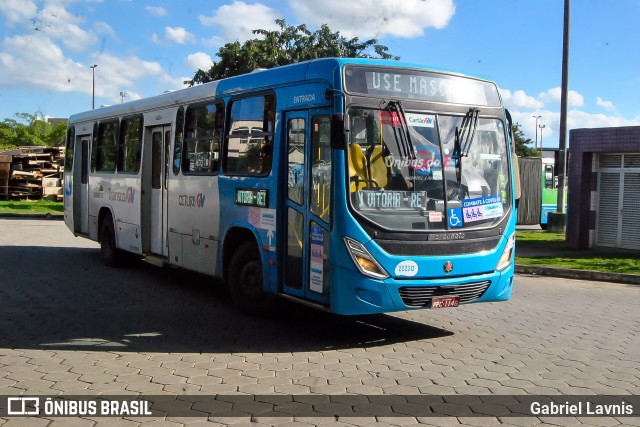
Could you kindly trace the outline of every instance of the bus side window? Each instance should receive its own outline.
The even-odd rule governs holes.
[[[312,120],[311,149],[311,165],[312,169],[311,173],[312,185],[310,207],[312,213],[313,213],[328,223],[330,222],[330,215],[331,175],[332,169],[330,139],[331,132],[330,127],[330,116],[314,116]]]
[[[116,158],[118,142],[118,135],[119,119],[106,122],[101,122],[98,127],[98,131],[96,159],[96,171],[107,172],[113,173],[116,168]]]
[[[184,136],[184,108],[180,107],[177,112],[176,121],[176,126],[174,146],[173,163],[172,169],[174,175],[178,175],[181,168],[182,155]]]
[[[196,106],[191,106],[187,108],[186,116],[185,135],[182,151],[183,158],[182,165],[182,172],[188,174],[200,174],[211,175],[217,173],[219,168],[221,134],[222,124],[222,116],[220,112],[224,110],[222,103],[212,104]]]
[[[225,172],[230,175],[267,176],[271,171],[273,151],[273,135],[275,112],[275,100],[273,95],[267,95],[257,97],[243,98],[232,101],[230,108],[228,132],[226,138],[225,165]]]
[[[305,130],[306,126],[305,119],[301,118],[293,118],[288,121],[288,198],[301,206],[304,202],[304,184],[305,150]]]
[[[140,170],[142,143],[142,138],[143,120],[141,115],[133,118],[122,119],[120,129],[120,142],[118,152],[117,168],[118,172],[131,173],[137,174]]]
[[[545,165],[545,189],[556,189],[558,184],[554,184],[554,176],[553,165]]]
[[[72,171],[73,165],[74,152],[75,140],[75,126],[69,126],[67,133],[67,138],[65,152],[65,161],[64,166],[67,171]]]

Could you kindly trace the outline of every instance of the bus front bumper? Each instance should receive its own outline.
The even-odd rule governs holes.
[[[450,296],[459,295],[468,295],[469,301],[462,300],[462,304],[470,303],[504,301],[509,299],[512,292],[514,268],[513,263],[508,269],[491,273],[470,276],[444,277],[429,279],[400,279],[390,278],[383,280],[377,280],[366,277],[356,270],[333,265],[331,269],[331,311],[339,314],[350,315],[369,314],[430,308],[430,300],[422,298],[414,299],[411,295],[433,294],[437,296],[446,294]]]

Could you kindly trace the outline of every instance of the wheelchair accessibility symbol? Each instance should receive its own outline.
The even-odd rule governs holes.
[[[462,209],[460,208],[450,208],[449,211],[448,220],[448,224],[450,228],[457,228],[462,227],[463,223],[462,218]]]

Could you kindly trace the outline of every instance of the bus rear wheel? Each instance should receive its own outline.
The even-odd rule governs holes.
[[[116,267],[120,265],[122,258],[122,253],[116,246],[114,227],[111,217],[108,216],[103,219],[100,229],[100,240],[101,254],[104,264],[110,267]]]
[[[267,294],[264,289],[264,276],[260,254],[255,243],[246,243],[237,250],[232,257],[229,268],[229,290],[232,300],[239,310],[246,313],[256,315],[265,315],[270,313],[273,306],[273,297]]]

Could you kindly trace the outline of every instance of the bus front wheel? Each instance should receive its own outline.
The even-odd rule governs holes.
[[[261,259],[259,252],[255,243],[246,243],[237,250],[232,257],[229,268],[229,289],[231,297],[235,305],[243,312],[256,315],[267,315],[274,299],[264,291],[264,278]]]
[[[120,263],[122,257],[121,252],[116,246],[114,227],[111,217],[107,216],[103,221],[100,230],[100,243],[101,253],[104,264],[110,267],[117,267]]]

